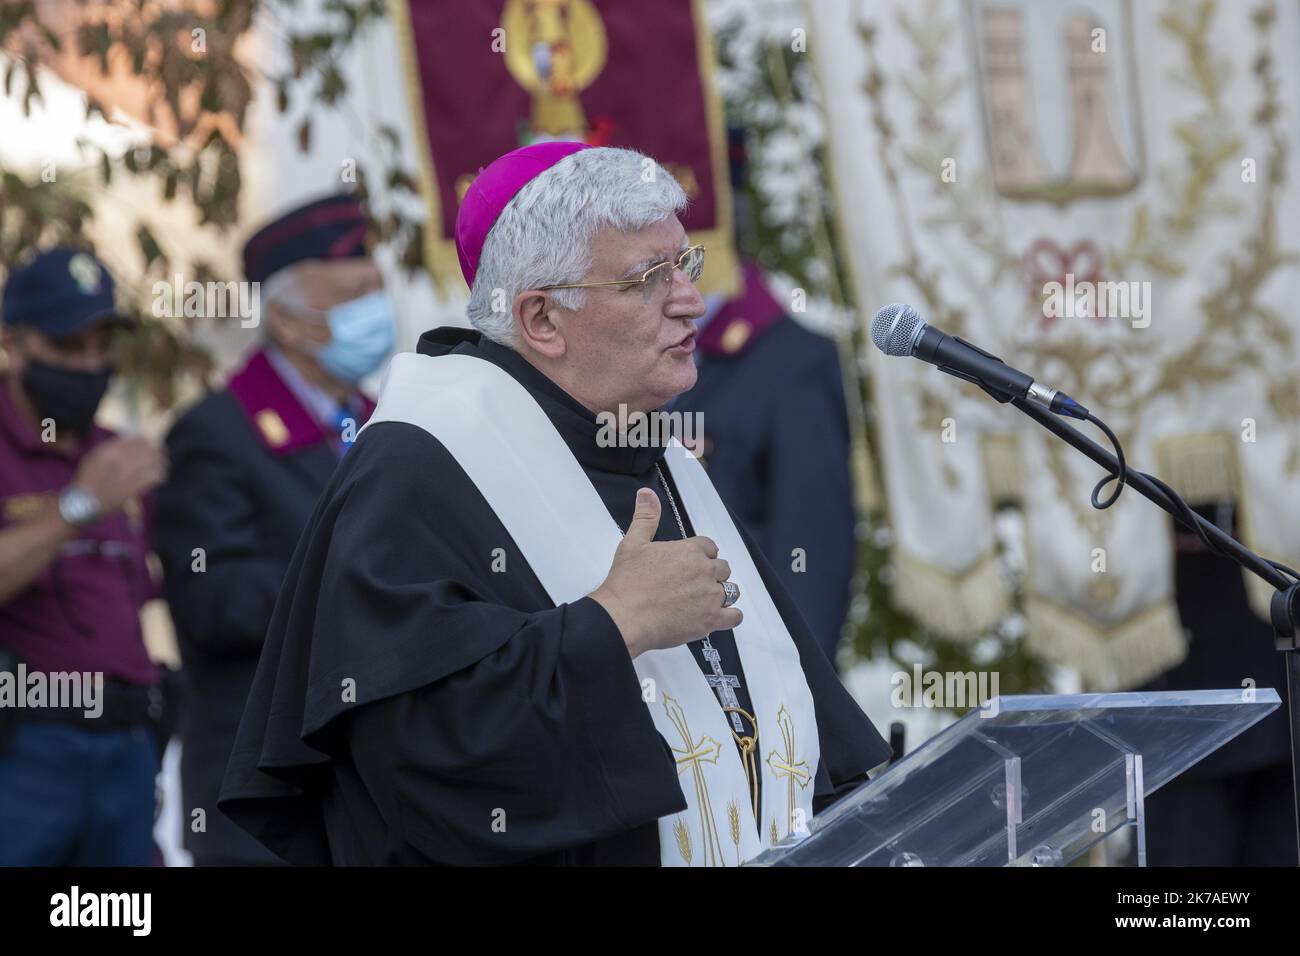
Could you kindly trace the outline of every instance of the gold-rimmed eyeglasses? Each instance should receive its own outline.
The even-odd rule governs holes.
[[[693,282],[701,277],[703,270],[705,246],[701,244],[696,244],[684,250],[676,259],[659,263],[645,272],[638,278],[599,282],[560,284],[541,286],[540,290],[574,289],[602,287],[620,287],[630,289],[638,285],[642,287],[644,301],[648,302],[670,283],[673,269],[681,269],[688,279]]]

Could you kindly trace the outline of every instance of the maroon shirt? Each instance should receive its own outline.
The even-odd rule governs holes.
[[[64,544],[59,556],[21,592],[0,604],[0,645],[16,652],[33,672],[103,672],[106,678],[141,684],[155,684],[160,674],[145,652],[139,618],[140,605],[158,594],[145,564],[150,545],[144,506],[133,500],[127,507],[82,528],[75,538]],[[73,456],[60,453],[51,443],[42,442],[38,431],[14,405],[8,380],[0,376],[0,530],[21,523],[32,507],[53,499],[73,478],[80,462],[92,448],[113,437],[113,433],[94,425]]]

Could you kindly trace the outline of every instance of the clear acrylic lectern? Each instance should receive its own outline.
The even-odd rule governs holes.
[[[1281,701],[1274,689],[1248,689],[1179,692],[1003,696],[968,714],[813,819],[803,835],[795,834],[753,860],[751,865],[872,866],[934,866],[1065,865],[1122,826],[1135,827],[1139,865],[1145,865],[1144,798],[1277,708]]]

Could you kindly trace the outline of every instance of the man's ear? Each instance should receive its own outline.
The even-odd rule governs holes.
[[[558,308],[547,294],[540,290],[525,290],[515,297],[512,307],[513,317],[524,341],[534,350],[549,359],[557,359],[565,355],[566,347],[563,331],[554,320]]]

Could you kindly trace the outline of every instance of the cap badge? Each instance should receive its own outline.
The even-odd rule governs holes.
[[[90,255],[83,253],[77,253],[70,258],[68,267],[69,273],[76,283],[83,295],[90,295],[100,292],[102,287],[102,275],[101,268]]]

